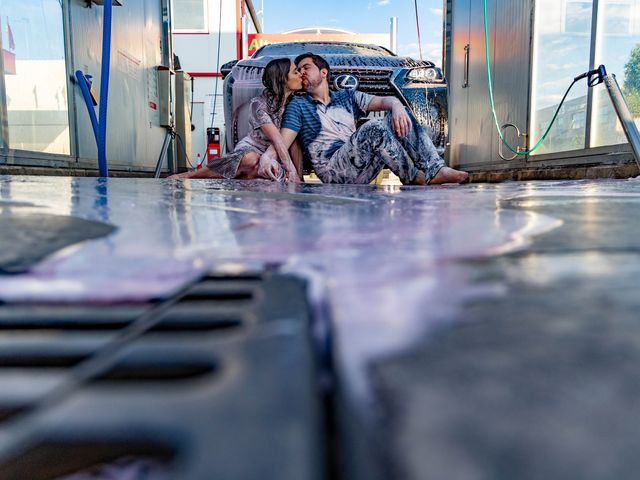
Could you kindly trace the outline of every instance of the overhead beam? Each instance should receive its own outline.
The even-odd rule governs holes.
[[[252,0],[245,0],[245,2],[254,25],[257,33],[263,33],[261,24],[252,2]]]

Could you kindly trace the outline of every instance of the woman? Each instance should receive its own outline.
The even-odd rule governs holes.
[[[258,177],[258,170],[260,157],[272,144],[275,148],[284,168],[279,176],[283,177],[286,171],[289,181],[300,182],[300,176],[290,157],[289,153],[285,147],[279,131],[284,110],[287,103],[293,93],[302,89],[302,82],[301,77],[294,63],[288,57],[270,61],[265,68],[262,79],[265,89],[261,95],[251,99],[249,121],[252,131],[238,143],[232,153],[213,160],[203,169],[172,176],[171,178],[222,178],[253,179]]]

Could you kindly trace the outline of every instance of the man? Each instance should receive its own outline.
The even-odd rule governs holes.
[[[305,53],[296,58],[295,62],[302,76],[303,87],[308,94],[293,99],[287,107],[282,121],[281,134],[287,148],[298,138],[316,173],[323,183],[369,184],[386,165],[399,177],[403,184],[414,184],[418,185],[465,182],[469,174],[445,166],[427,133],[395,97],[379,97],[352,90],[330,91],[328,82],[330,67],[324,58],[311,53]],[[271,147],[261,156],[260,171],[263,176],[273,177],[278,169],[275,150]],[[391,111],[385,120],[371,120],[356,130],[356,121],[372,111]]]

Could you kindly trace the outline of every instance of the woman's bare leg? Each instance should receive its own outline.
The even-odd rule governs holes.
[[[236,174],[236,179],[243,179],[248,180],[252,179],[259,178],[258,173],[258,169],[260,156],[254,152],[250,152],[245,154],[241,160]]]
[[[235,178],[240,179],[251,179],[258,178],[258,173],[259,155],[253,152],[245,154],[241,160]],[[225,177],[210,167],[205,167],[201,169],[170,176],[171,179],[223,179]]]
[[[224,177],[218,173],[210,168],[205,167],[200,169],[196,170],[173,175],[167,178],[174,179],[204,179],[206,178],[221,179]]]

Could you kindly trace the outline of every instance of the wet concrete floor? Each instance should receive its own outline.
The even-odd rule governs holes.
[[[46,258],[26,273],[0,276],[0,300],[7,302],[70,302],[113,303],[166,297],[207,270],[238,272],[268,267],[308,278],[318,322],[330,321],[333,330],[340,419],[351,432],[343,436],[344,467],[353,478],[518,479],[635,479],[638,469],[640,369],[639,282],[640,180],[505,183],[496,185],[439,186],[431,188],[310,185],[295,186],[261,182],[190,181],[29,177],[0,177],[0,223],[36,215],[72,217],[116,226],[114,234],[74,244]]]

